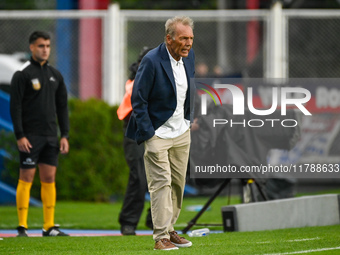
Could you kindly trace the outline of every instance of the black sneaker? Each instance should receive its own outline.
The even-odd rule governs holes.
[[[43,229],[42,234],[43,237],[56,236],[69,236],[69,235],[59,230],[59,226],[54,226],[50,228],[47,231]]]
[[[121,228],[121,234],[124,235],[136,235],[135,231],[135,227],[130,225],[123,225]]]
[[[22,226],[18,226],[17,229],[18,233],[17,237],[28,237],[27,230],[26,228]]]

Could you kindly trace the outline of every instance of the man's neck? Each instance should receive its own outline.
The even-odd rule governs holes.
[[[166,47],[169,54],[173,57],[174,60],[179,61],[181,60],[181,56],[179,56],[175,55],[170,47],[169,48],[167,44]]]

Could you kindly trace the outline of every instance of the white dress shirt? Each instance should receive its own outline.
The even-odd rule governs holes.
[[[176,93],[177,105],[175,110],[172,116],[161,126],[154,133],[159,137],[165,139],[173,138],[177,137],[181,135],[189,129],[190,125],[190,121],[184,118],[184,104],[186,99],[186,95],[188,87],[188,84],[184,64],[181,57],[179,61],[176,61],[171,55],[167,49],[169,56],[171,64],[175,82],[176,88]]]

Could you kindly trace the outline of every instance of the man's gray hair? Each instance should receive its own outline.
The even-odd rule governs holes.
[[[192,19],[186,16],[175,16],[175,17],[168,19],[165,24],[165,43],[166,41],[166,37],[168,34],[172,37],[170,38],[174,38],[176,30],[176,25],[179,23],[189,26],[193,29],[192,30],[194,29],[194,23]]]

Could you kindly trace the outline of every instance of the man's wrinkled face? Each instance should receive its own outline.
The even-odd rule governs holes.
[[[187,57],[191,48],[192,48],[193,40],[194,37],[192,28],[190,26],[181,24],[182,23],[178,23],[175,30],[175,34],[173,38],[168,34],[166,37],[167,42],[168,46],[168,49],[173,58],[178,61],[180,60],[180,57]]]
[[[45,63],[48,59],[50,54],[50,40],[46,40],[43,38],[38,38],[36,41],[31,44],[30,45],[30,49],[32,53],[32,58],[36,61],[40,63],[41,65]]]

